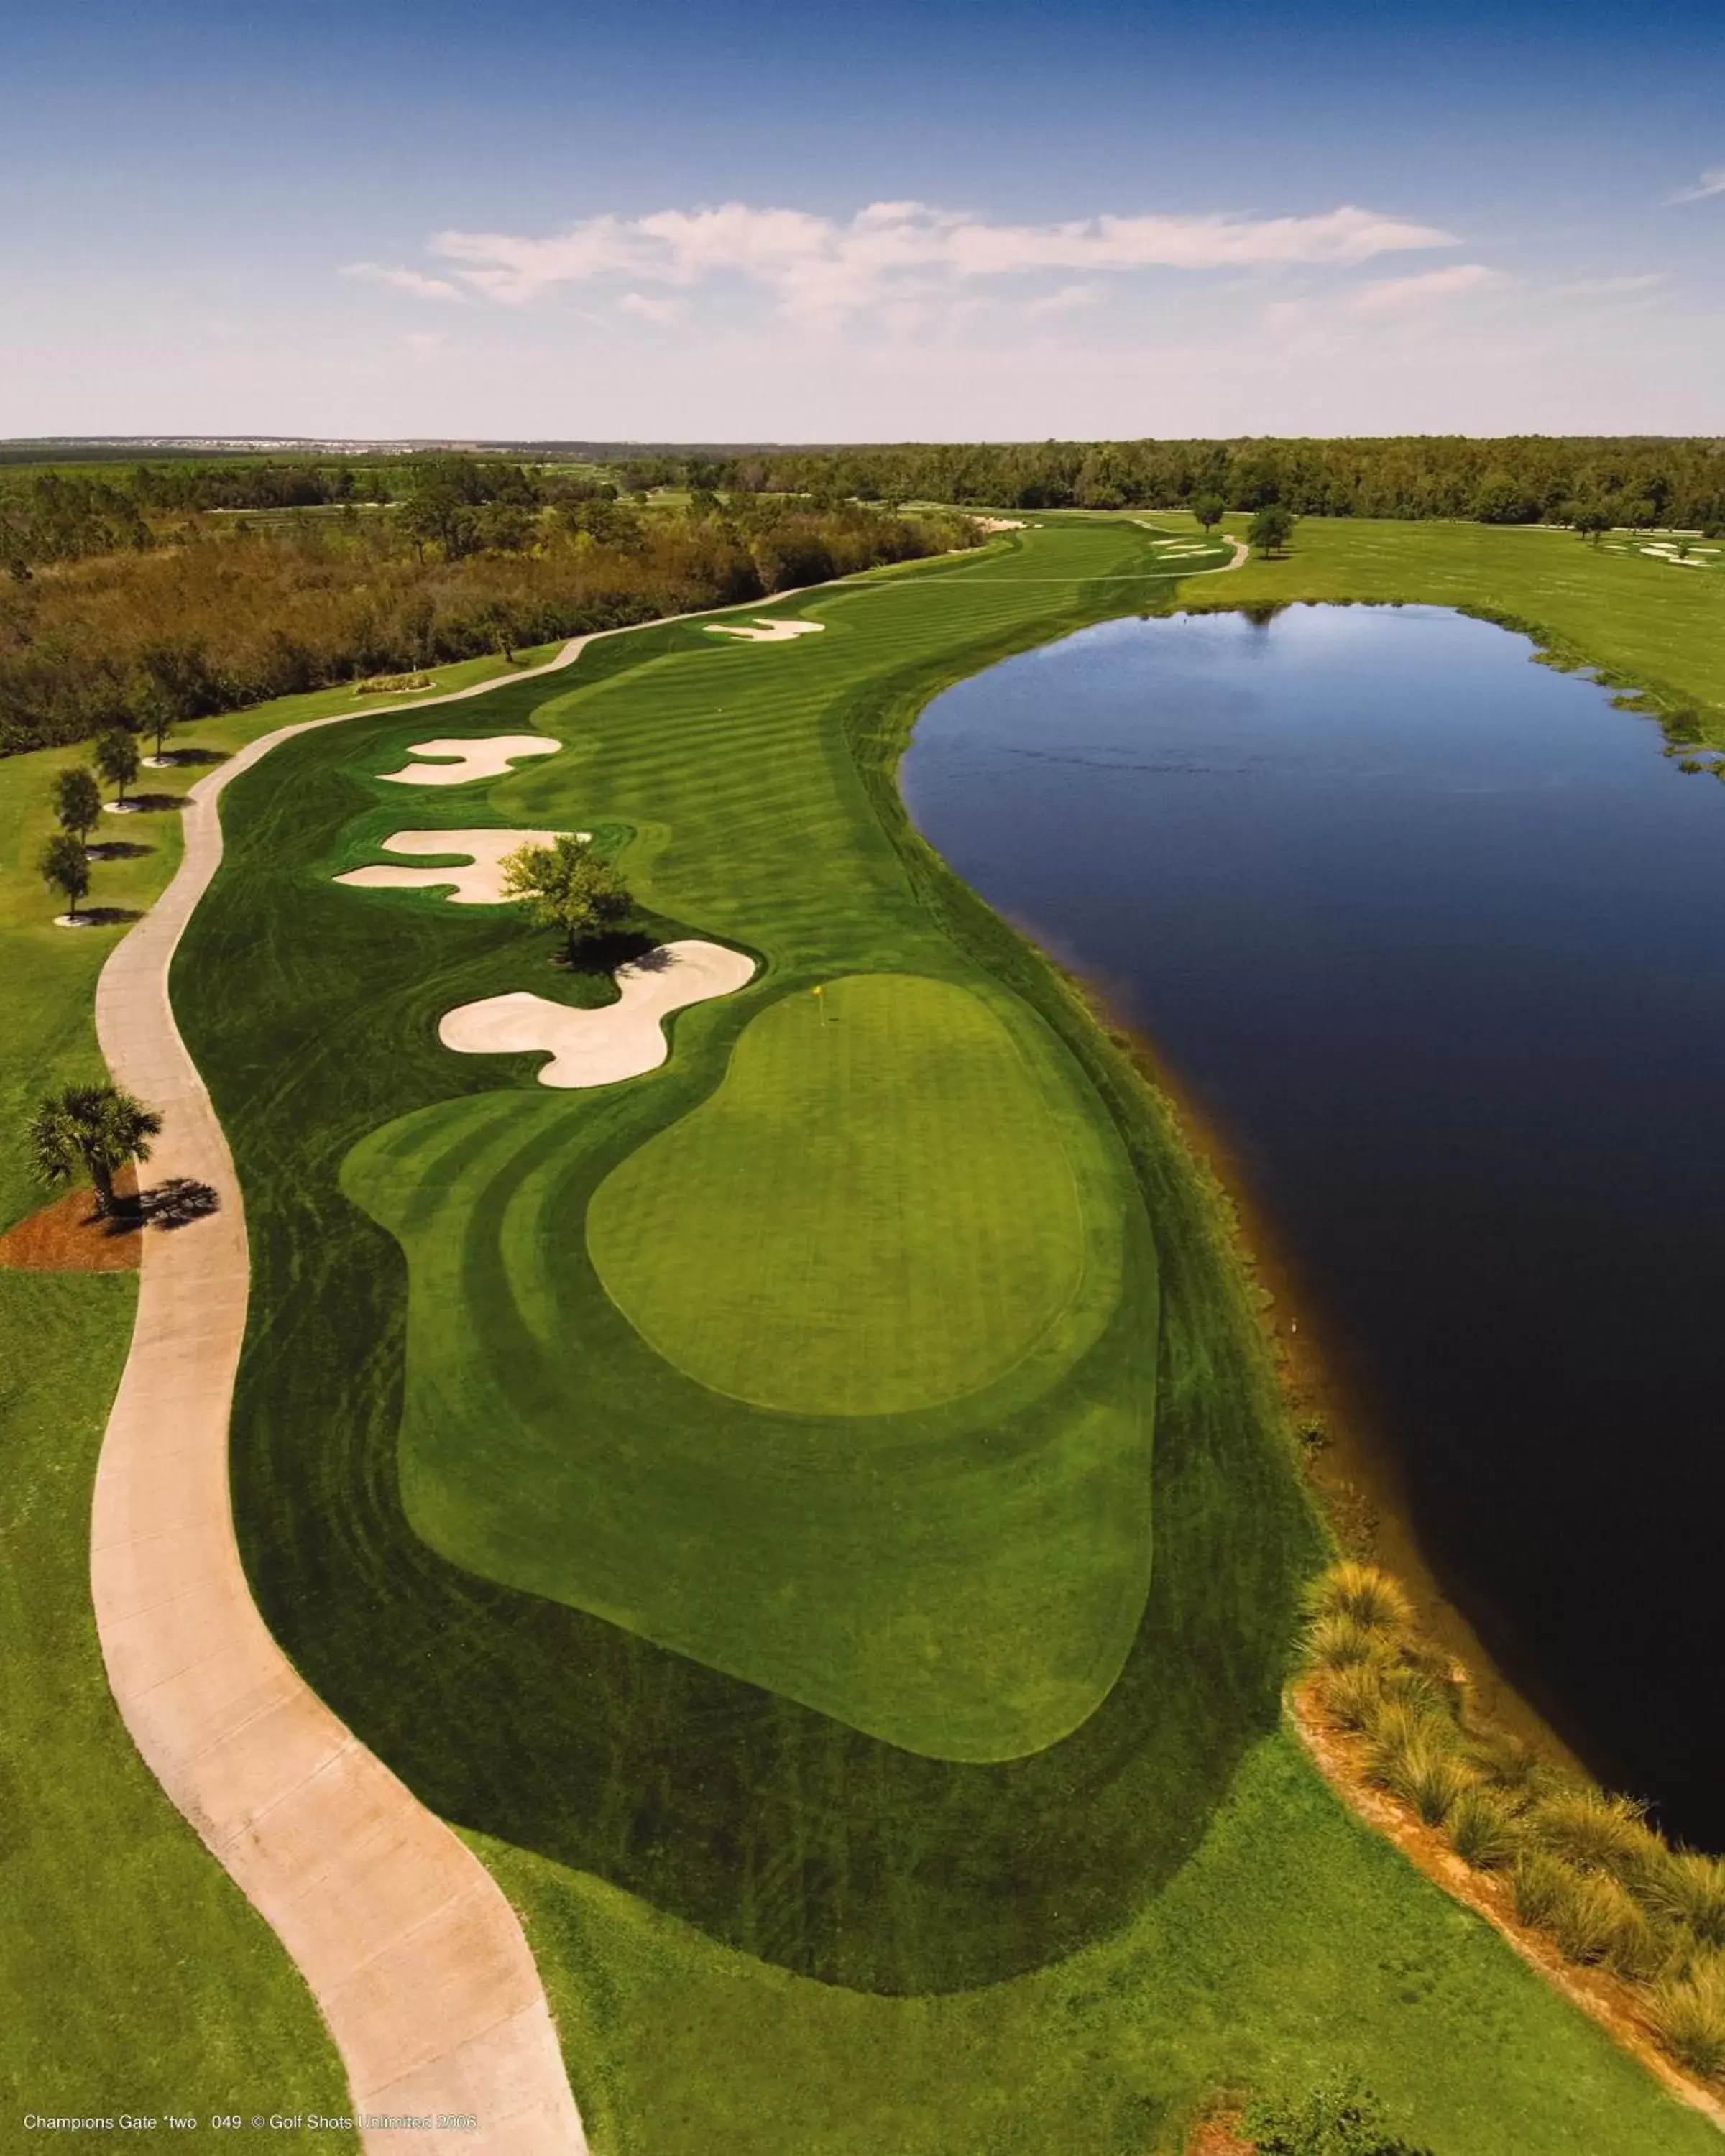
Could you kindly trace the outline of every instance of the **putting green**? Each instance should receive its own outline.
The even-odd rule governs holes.
[[[932,978],[875,973],[784,997],[747,1028],[715,1096],[624,1161],[596,1191],[588,1214],[588,1250],[604,1287],[657,1352],[702,1385],[754,1404],[798,1414],[877,1415],[937,1405],[990,1384],[1060,1330],[1084,1278],[1087,1240],[1075,1171],[1050,1094],[1053,1074],[1037,1068],[990,1007],[963,987]]]

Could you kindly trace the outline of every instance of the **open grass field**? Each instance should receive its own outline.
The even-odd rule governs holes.
[[[878,2150],[1172,2149],[1183,2115],[1218,2082],[1303,2082],[1332,2063],[1358,2067],[1444,2155],[1702,2148],[1711,2138],[1463,1913],[1343,1815],[1279,1728],[1279,1691],[1298,1582],[1318,1549],[1252,1312],[1215,1204],[1155,1098],[1051,969],[950,878],[906,827],[890,773],[916,711],[947,680],[1094,619],[1177,597],[1147,531],[1122,521],[1054,519],[982,557],[862,581],[793,603],[826,633],[778,646],[733,645],[672,625],[594,647],[572,676],[499,690],[451,732],[546,731],[566,750],[448,801],[451,824],[599,829],[615,848],[651,930],[734,941],[763,961],[748,988],[680,1014],[665,1070],[588,1096],[546,1094],[530,1058],[458,1058],[437,1045],[439,1014],[481,994],[576,992],[508,914],[333,885],[374,834],[408,732],[388,714],[287,745],[228,797],[228,862],[179,955],[175,999],[247,1182],[256,1298],[235,1422],[236,1503],[249,1568],[264,1612],[321,1692],[426,1799],[473,1834],[522,1908],[562,2020],[578,2093],[603,2148]],[[764,1083],[865,1135],[909,1105],[935,1006],[973,1084],[999,1088],[964,998],[1053,1059],[1035,1087],[1070,1160],[1081,1127],[1132,1204],[1120,1218],[1119,1287],[1094,1337],[988,1375],[1062,1273],[1059,1227],[1014,1276],[1015,1319],[970,1317],[969,1366],[914,1334],[891,1368],[983,1370],[983,1387],[919,1405],[762,1401],[777,1387],[842,1382],[843,1345],[820,1344],[826,1370],[787,1377],[798,1298],[776,1285],[760,1362],[718,1369],[701,1340],[733,1284],[687,1273],[681,1199],[713,1222],[740,1206],[774,1237],[835,1217],[836,1194],[759,1193],[796,1176],[807,1147],[749,1108]],[[1025,1715],[1012,1756],[983,1754],[957,1693],[924,1682],[883,1614],[915,1645],[922,1572],[972,1566],[959,1517],[890,1501],[952,1471],[968,1404],[1020,1384],[993,1440],[1046,1475],[1038,1503],[1057,1520],[1096,1463],[1071,1437],[1092,1412],[1137,1423],[1114,1456],[1122,1543],[1154,1526],[1147,1589],[1117,1567],[1118,1605],[1138,1613],[1112,1680],[1076,1725],[1009,1693],[1010,1671],[1034,1668],[1040,1612],[1009,1612],[990,1665],[972,1641],[979,1715]],[[836,1100],[792,1034],[825,991],[884,977],[920,983],[916,1023],[875,1029],[906,1059],[889,1106],[875,1057]],[[864,1556],[843,1591],[870,1594],[865,1636],[807,1619],[847,1508]],[[969,1135],[930,1197],[983,1250],[1008,1228],[964,1204]],[[1080,1592],[1095,1554],[1059,1531],[1043,1569]],[[606,1222],[611,1177],[661,1224]],[[922,1750],[878,1733],[892,1714],[922,1722]],[[859,1328],[903,1291],[870,1275]],[[1078,1178],[1087,1246],[1106,1220]]]
[[[232,1140],[248,1197],[254,1305],[235,1419],[235,1507],[264,1612],[321,1694],[429,1801],[468,1830],[522,1911],[562,2027],[577,2093],[601,2152],[947,2155],[1039,2150],[1173,2155],[1190,2108],[1219,2084],[1301,2088],[1333,2065],[1358,2069],[1437,2156],[1682,2156],[1715,2140],[1458,1907],[1343,1814],[1279,1726],[1279,1691],[1299,1580],[1320,1549],[1221,1210],[1157,1100],[1053,971],[950,877],[906,827],[891,769],[918,708],[946,680],[1130,606],[1275,596],[1307,552],[1208,585],[1158,573],[1153,535],[1124,521],[1058,518],[980,557],[875,577],[792,603],[825,634],[753,647],[667,625],[593,647],[575,671],[439,713],[438,733],[548,732],[566,752],[432,802],[381,782],[424,722],[377,709],[279,749],[227,797],[228,862],[176,965],[176,1008]],[[654,1314],[606,1294],[589,1245],[592,1195],[632,1173],[660,1214],[660,1262],[682,1264],[679,1192],[722,1217],[727,1175],[788,1180],[799,1149],[724,1105],[781,1009],[885,977],[923,985],[890,1084],[874,1056],[834,1103],[830,1077],[803,1076],[809,1111],[877,1134],[884,1116],[915,1123],[932,1000],[985,1095],[1002,1067],[969,1003],[1045,1064],[1013,1112],[1033,1132],[1032,1091],[1076,1177],[1088,1281],[1109,1246],[1103,1189],[1118,1193],[1117,1280],[1085,1333],[923,1406],[803,1410],[720,1389],[690,1371],[718,1281]],[[452,1055],[434,1029],[453,1004],[516,988],[586,999],[511,914],[333,884],[388,828],[446,821],[596,829],[624,864],[649,929],[734,941],[764,961],[742,993],[680,1013],[665,1070],[585,1096],[540,1089],[534,1059]],[[1034,1476],[1046,1589],[1111,1582],[1120,1650],[1110,1670],[1101,1620],[1070,1622],[1054,1655],[1035,1605],[957,1631],[986,1553],[962,1543],[968,1505],[891,1507],[896,1496],[979,1488],[997,1540],[1014,1471]],[[143,2048],[216,1972],[258,2061],[287,2046],[316,2082],[319,2045],[267,1992],[284,1966],[265,1936],[228,1929],[208,1883],[186,1973],[108,1995]],[[987,1133],[925,1144],[952,1229],[1011,1250],[1019,1336],[1064,1260],[963,1201]],[[817,1587],[846,1512],[870,1531],[830,1599],[875,1597],[851,1641],[768,1590]],[[1452,576],[1456,589],[1338,592],[1493,607],[1546,623],[1539,588],[1496,593],[1489,549],[1471,572],[1406,554],[1397,573]],[[94,1426],[124,1341],[127,1284],[77,1281],[113,1305],[81,1335]],[[142,1775],[111,1717],[47,1772],[66,1789]],[[73,934],[51,931],[42,1004],[88,1028]],[[745,1197],[780,1235],[838,1209],[837,1186]],[[1013,1330],[970,1315],[971,1346],[906,1343],[904,1363],[947,1369]],[[737,1653],[666,1639],[665,1607],[682,1624],[731,1625]],[[970,1699],[927,1669],[926,1640],[971,1657]],[[439,1477],[453,1557],[410,1514]],[[1358,527],[1361,585],[1392,584],[1372,527]],[[1698,703],[1702,667],[1682,655],[1658,681]],[[576,1512],[600,1490],[616,1510],[577,1548]],[[135,1853],[150,1825],[107,1811],[109,1844]],[[54,1486],[39,1447],[18,1486],[39,1509]],[[1019,1386],[987,1440],[964,1415]],[[25,1696],[46,1696],[51,1655],[14,1668]],[[88,1466],[57,1493],[81,1533]],[[648,1229],[623,1266],[652,1296]],[[927,1731],[923,1749],[880,1733],[889,1714]],[[76,1957],[35,1980],[69,1998]]]

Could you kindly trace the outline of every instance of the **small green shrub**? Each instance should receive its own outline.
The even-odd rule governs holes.
[[[1699,1942],[1712,1948],[1725,1947],[1725,1859],[1688,1851],[1673,1852],[1648,1876],[1644,1898],[1658,1911],[1686,1926]]]
[[[1460,1792],[1445,1821],[1450,1840],[1459,1855],[1476,1870],[1502,1870],[1513,1862],[1522,1845],[1514,1809],[1497,1790],[1476,1782]]]
[[[1333,1615],[1345,1615],[1370,1630],[1389,1638],[1401,1638],[1412,1625],[1412,1607],[1404,1589],[1393,1578],[1374,1567],[1349,1559],[1331,1568],[1312,1585],[1307,1602],[1311,1614],[1318,1620]]]
[[[1394,2133],[1378,2098],[1352,2076],[1336,2074],[1302,2097],[1260,2101],[1247,2107],[1241,2128],[1261,2156],[1430,2156],[1430,2152],[1416,2148]]]
[[[1693,1967],[1686,1975],[1666,1979],[1654,1987],[1646,2008],[1648,2019],[1662,2046],[1680,2063],[1703,2077],[1725,2082],[1725,1960],[1712,1958]]]

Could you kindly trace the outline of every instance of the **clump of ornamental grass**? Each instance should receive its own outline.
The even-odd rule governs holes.
[[[1667,1959],[1667,1947],[1619,1882],[1601,1873],[1579,1871],[1557,1858],[1545,1859],[1553,1869],[1538,1874],[1538,1884],[1527,1898],[1543,1909],[1543,1915],[1527,1919],[1549,1933],[1565,1958],[1581,1965],[1604,1964],[1625,1977],[1640,1979],[1652,1976]],[[1535,1871],[1535,1861],[1523,1858],[1517,1866],[1517,1909],[1522,1908],[1524,1881]]]
[[[1438,1719],[1451,1713],[1451,1702],[1446,1691],[1427,1666],[1399,1660],[1385,1666],[1381,1689],[1384,1702],[1399,1704],[1416,1713]]]
[[[1532,1748],[1522,1738],[1509,1732],[1491,1727],[1470,1731],[1465,1748],[1470,1764],[1487,1781],[1507,1792],[1527,1793],[1540,1777],[1540,1763]]]
[[[1371,1743],[1363,1768],[1365,1779],[1382,1788],[1393,1788],[1402,1770],[1404,1757],[1411,1752],[1435,1747],[1440,1742],[1440,1726],[1433,1715],[1407,1702],[1387,1698],[1369,1727]]]
[[[1725,1860],[1691,1851],[1669,1852],[1664,1861],[1650,1872],[1642,1897],[1661,1913],[1682,1924],[1702,1945],[1715,1948],[1725,1948]]]
[[[1461,1795],[1471,1787],[1471,1777],[1440,1729],[1428,1722],[1418,1737],[1405,1743],[1384,1761],[1384,1785],[1413,1809],[1422,1822],[1430,1826],[1442,1826]]]
[[[1380,1658],[1373,1658],[1322,1671],[1318,1688],[1324,1711],[1333,1725],[1343,1730],[1357,1732],[1369,1730],[1384,1703],[1387,1666]]]
[[[1678,2062],[1704,2078],[1725,2082],[1725,1959],[1713,1957],[1693,1965],[1686,1974],[1666,1978],[1653,1987],[1645,2007],[1647,2018],[1661,2045]]]
[[[1512,1892],[1517,1917],[1524,1924],[1538,1928],[1551,1928],[1561,1904],[1579,1877],[1571,1868],[1543,1850],[1525,1850],[1515,1859],[1511,1873]]]
[[[1346,1560],[1330,1568],[1312,1584],[1306,1598],[1308,1612],[1316,1621],[1341,1614],[1386,1640],[1401,1640],[1412,1626],[1412,1610],[1409,1598],[1398,1582],[1377,1568],[1353,1560]]]
[[[1458,1794],[1445,1822],[1449,1839],[1455,1851],[1471,1868],[1484,1871],[1503,1870],[1513,1862],[1523,1843],[1514,1808],[1503,1794],[1491,1786],[1475,1781]]]
[[[1540,1845],[1580,1871],[1606,1875],[1633,1886],[1645,1882],[1666,1867],[1669,1854],[1657,1835],[1646,1825],[1640,1808],[1629,1799],[1583,1787],[1571,1787],[1541,1798],[1530,1812],[1531,1829]]]
[[[1384,1643],[1378,1634],[1348,1613],[1335,1610],[1316,1617],[1305,1635],[1304,1650],[1307,1662],[1317,1671],[1331,1671],[1357,1666],[1382,1654]]]

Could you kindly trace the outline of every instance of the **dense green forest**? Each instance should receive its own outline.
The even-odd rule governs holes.
[[[10,576],[0,583],[0,753],[72,741],[119,723],[140,730],[334,684],[719,606],[972,543],[975,527],[959,515],[905,516],[869,506],[696,493],[676,503],[630,504],[611,485],[477,458],[418,459],[385,506],[373,493],[333,503],[283,501],[282,494],[366,475],[314,467],[154,467],[89,478],[47,471],[18,480],[0,504]],[[256,516],[209,495],[249,489]]]
[[[1495,523],[1567,522],[1597,511],[1613,526],[1725,528],[1725,441],[1712,439],[1524,437],[1484,439],[1434,436],[1330,440],[1142,441],[999,445],[922,445],[780,453],[740,458],[725,483],[900,501],[924,500],[1023,508],[1173,508],[1214,494],[1230,510],[1254,511],[1277,501],[1297,515],[1401,519],[1462,518]]]

